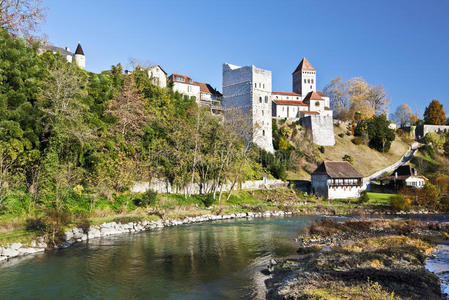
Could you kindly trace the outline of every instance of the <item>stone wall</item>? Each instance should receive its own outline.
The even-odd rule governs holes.
[[[425,136],[427,133],[432,132],[438,133],[449,132],[449,125],[421,125],[416,128],[416,134],[415,134],[417,138],[421,138]]]
[[[334,129],[333,124],[333,120],[332,116],[322,116],[316,115],[318,116],[309,116],[301,119],[301,123],[303,127],[310,131],[312,136],[312,140],[315,144],[325,146],[334,146],[335,144]]]
[[[150,189],[159,193],[165,193],[169,194],[174,193],[183,193],[185,190],[180,190],[175,187],[171,186],[168,182],[161,180],[156,179],[151,182],[136,182],[131,189],[132,192],[137,193],[142,193],[148,191]],[[233,190],[240,189],[246,190],[261,189],[265,189],[276,188],[289,185],[288,183],[281,180],[271,179],[267,179],[265,178],[261,180],[246,181],[236,185]],[[206,193],[212,188],[211,183],[203,185],[198,184],[188,185],[185,189],[191,194],[195,194]],[[223,191],[228,191],[231,189],[232,183],[228,183],[223,186]]]

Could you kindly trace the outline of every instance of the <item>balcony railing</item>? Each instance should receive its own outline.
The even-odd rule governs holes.
[[[329,179],[327,183],[329,187],[330,186],[362,186],[363,184],[363,180],[361,179]]]

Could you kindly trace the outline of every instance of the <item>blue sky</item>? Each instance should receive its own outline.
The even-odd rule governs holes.
[[[408,103],[413,109],[418,108],[422,115],[427,104],[434,98],[445,104],[446,112],[449,104],[449,0],[414,1],[410,0],[369,1],[353,0],[306,1],[298,0],[259,1],[234,0],[218,1],[196,0],[185,1],[103,0],[44,0],[44,6],[48,7],[47,22],[40,28],[56,46],[75,48],[80,40],[86,55],[86,66],[89,71],[98,72],[120,62],[126,66],[131,58],[162,65],[169,74],[178,73],[189,75],[195,80],[209,83],[221,90],[221,69],[224,62],[240,65],[253,65],[273,71],[273,90],[291,91],[291,74],[302,57],[306,57],[317,70],[317,88],[321,89],[333,78],[341,76],[345,79],[361,76],[372,84],[382,84],[392,99],[392,111],[401,103]]]

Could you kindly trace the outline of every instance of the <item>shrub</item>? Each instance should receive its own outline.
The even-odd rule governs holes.
[[[398,194],[391,197],[390,198],[390,204],[391,208],[397,211],[404,211],[409,209],[410,207],[411,202],[409,198],[407,196]]]
[[[444,144],[443,145],[444,157],[445,155],[448,159],[449,157],[449,138],[446,138],[446,140]]]
[[[324,154],[325,153],[325,149],[324,146],[319,146],[318,149],[320,152]]]
[[[366,191],[362,191],[359,198],[359,203],[365,203],[369,201],[369,197],[367,191],[365,190]]]
[[[436,208],[438,205],[440,194],[438,187],[428,182],[422,188],[417,191],[416,204],[423,207],[427,208],[432,209]]]
[[[342,161],[346,161],[350,163],[351,164],[353,164],[353,160],[352,156],[351,156],[347,154],[345,154],[342,159],[344,160]]]
[[[425,155],[433,156],[433,155],[435,152],[434,148],[430,145],[426,144],[419,148],[419,151]]]
[[[91,225],[89,220],[86,218],[85,218],[81,219],[81,220],[77,222],[77,227],[82,229],[83,231],[83,233],[87,234],[89,231],[90,225]]]
[[[352,138],[352,143],[356,145],[361,145],[363,143],[363,139],[361,137],[357,137],[353,139]]]
[[[44,222],[46,221],[41,218],[30,218],[26,220],[26,225],[25,227],[27,231],[45,232],[47,227],[46,223]]]
[[[449,212],[449,195],[443,195],[445,196],[441,197],[439,205],[440,210],[444,212]]]
[[[151,205],[151,206],[155,206],[158,202],[158,194],[156,191],[149,189],[139,198],[134,199],[134,204],[139,207],[143,207]]]
[[[203,199],[203,202],[206,207],[209,207],[214,204],[215,200],[213,196],[213,193],[208,193],[210,194],[206,194]]]
[[[69,213],[65,211],[58,209],[54,208],[50,209],[46,212],[46,221],[47,227],[46,225],[47,238],[49,242],[56,246],[63,242],[65,237],[64,234],[64,230],[65,226],[69,223],[71,218]]]

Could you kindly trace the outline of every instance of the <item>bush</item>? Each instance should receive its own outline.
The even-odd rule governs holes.
[[[369,197],[367,191],[365,190],[366,191],[362,191],[359,198],[359,203],[365,203],[369,201]]]
[[[77,222],[77,227],[82,229],[83,231],[83,233],[87,234],[89,231],[90,225],[91,225],[89,220],[86,218],[85,218],[81,219],[81,220]]]
[[[123,216],[121,217],[117,217],[113,219],[113,222],[120,223],[120,224],[135,223],[139,222],[143,220],[143,217],[141,216]]]
[[[411,201],[406,195],[402,195],[398,194],[391,197],[390,198],[390,204],[391,208],[397,211],[402,211],[409,210],[411,202]]]
[[[363,144],[363,139],[360,137],[355,137],[357,138],[352,139],[352,143],[356,145],[360,145]]]
[[[27,231],[41,232],[45,232],[47,227],[47,226],[45,222],[46,221],[41,218],[31,218],[26,220],[26,225],[25,227]]]
[[[137,198],[133,200],[134,204],[139,207],[145,207],[151,205],[151,206],[155,206],[158,202],[158,193],[155,191],[150,189],[143,193],[140,198]]]
[[[419,148],[419,151],[425,155],[433,156],[433,155],[435,152],[434,148],[430,145],[426,144]]]
[[[342,159],[344,160],[342,161],[346,161],[350,163],[351,164],[353,164],[353,160],[352,156],[351,156],[347,154],[345,154]]]
[[[209,207],[214,204],[215,200],[213,196],[213,193],[208,193],[210,194],[206,194],[203,199],[203,202],[206,207]]]
[[[325,153],[325,149],[324,146],[319,146],[318,149],[320,152],[324,154]]]

